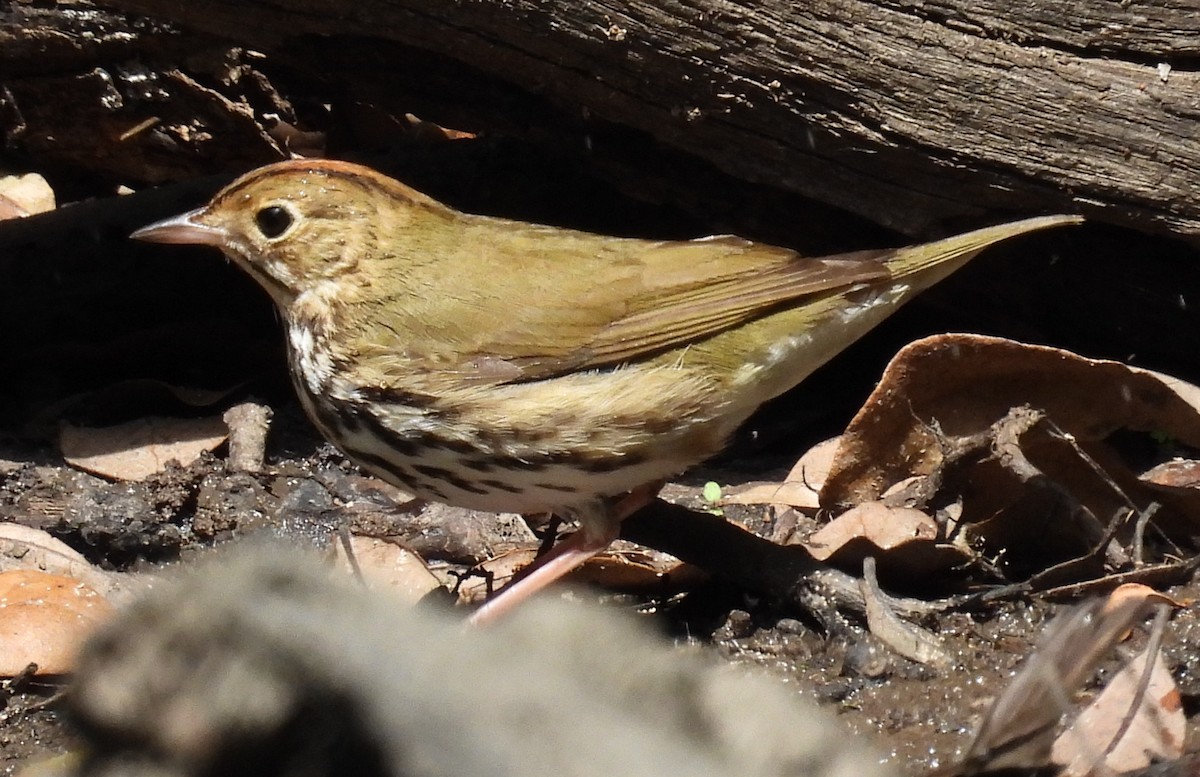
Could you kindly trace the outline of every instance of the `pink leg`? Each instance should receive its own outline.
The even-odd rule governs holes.
[[[598,504],[581,514],[581,528],[534,561],[522,571],[522,575],[495,594],[468,618],[468,623],[473,626],[486,625],[504,616],[522,602],[586,562],[604,550],[617,538],[622,520],[650,502],[659,489],[660,483],[637,489],[624,497],[614,506]]]

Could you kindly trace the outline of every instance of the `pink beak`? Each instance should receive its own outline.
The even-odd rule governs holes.
[[[201,223],[196,220],[202,213],[204,209],[199,209],[156,222],[134,231],[129,237],[149,242],[172,244],[196,244],[220,246],[225,242],[226,236],[223,230]]]

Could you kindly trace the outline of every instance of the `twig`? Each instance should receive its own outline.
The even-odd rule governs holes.
[[[349,529],[344,524],[339,526],[338,531],[338,536],[341,543],[354,576],[359,583],[365,586],[366,581],[353,549]]]
[[[877,580],[875,559],[870,555],[863,559],[863,577],[859,584],[859,589],[864,599],[867,624],[870,632],[896,653],[911,660],[940,669],[953,667],[953,659],[934,634],[901,619],[890,606],[889,598],[880,588]]]
[[[1134,721],[1145,697],[1151,681],[1153,670],[1160,652],[1167,622],[1172,608],[1165,604],[1160,604],[1156,606],[1155,619],[1151,628],[1148,642],[1145,649],[1146,661],[1136,689],[1132,696],[1130,707],[1103,753],[1101,758],[1107,758],[1128,732]]]
[[[1138,512],[1138,516],[1135,526],[1133,541],[1133,559],[1135,567],[1141,567],[1144,563],[1144,536],[1146,527],[1151,518],[1156,514],[1161,507],[1159,503],[1153,502],[1144,509]]]

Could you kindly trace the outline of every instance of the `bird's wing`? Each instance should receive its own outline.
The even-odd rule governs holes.
[[[472,288],[456,290],[457,315],[440,308],[439,320],[447,322],[439,340],[454,342],[455,364],[426,365],[454,373],[454,378],[494,383],[539,380],[571,371],[612,366],[645,359],[708,337],[801,298],[890,277],[881,259],[891,251],[865,251],[824,258],[803,258],[793,251],[726,236],[687,241],[602,240],[590,235],[515,223],[501,246],[477,242],[474,257],[467,251],[461,273],[479,280]],[[510,266],[506,272],[489,272],[480,268],[494,261],[521,262],[520,281],[510,293],[503,280],[514,277]]]
[[[658,243],[644,255],[647,289],[633,299],[623,314],[598,327],[580,350],[587,353],[590,367],[639,359],[701,339],[755,318],[776,307],[799,302],[802,298],[888,278],[890,274],[879,258],[888,252],[870,251],[824,258],[804,258],[789,250],[756,244],[728,236],[684,243]]]

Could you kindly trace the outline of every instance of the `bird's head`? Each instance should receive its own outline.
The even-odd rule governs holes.
[[[230,184],[198,209],[148,225],[132,233],[132,238],[158,243],[210,245],[218,248],[259,282],[284,310],[300,295],[334,285],[349,294],[382,283],[397,282],[405,261],[419,261],[428,238],[442,218],[454,212],[419,192],[366,167],[332,160],[292,160],[258,168]]]

